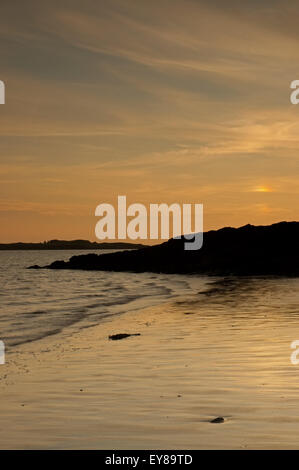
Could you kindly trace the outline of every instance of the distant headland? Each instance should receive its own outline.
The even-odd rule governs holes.
[[[101,243],[78,239],[79,240],[72,240],[68,241],[62,240],[52,240],[39,243],[21,243],[23,242],[4,244],[0,244],[0,250],[90,250],[123,249],[136,249],[143,248],[147,245],[131,243],[123,242],[101,242]]]
[[[197,251],[184,251],[184,239],[172,239],[159,245],[133,250],[100,255],[92,254],[73,256],[68,262],[62,261],[57,261],[44,268],[55,269],[68,269],[114,271],[151,272],[160,273],[221,275],[256,275],[299,276],[299,222],[282,222],[267,226],[258,226],[248,225],[238,228],[224,228],[207,232],[203,236],[203,247]],[[30,268],[40,268],[38,265]]]

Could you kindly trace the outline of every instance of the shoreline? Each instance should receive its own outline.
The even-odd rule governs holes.
[[[62,334],[27,344],[7,354],[7,365],[0,366],[1,412],[0,448],[5,449],[163,449],[297,448],[296,430],[299,420],[294,412],[297,406],[297,370],[288,360],[290,340],[294,339],[295,317],[283,322],[280,317],[266,318],[263,313],[251,314],[245,320],[242,312],[224,314],[221,307],[226,298],[210,289],[199,303],[187,296],[173,298],[166,302],[105,319],[98,325],[88,327],[72,334]],[[109,336],[120,333],[141,334],[116,341],[109,340]],[[210,424],[218,415],[225,419],[219,424]],[[274,285],[279,281],[269,280]]]
[[[149,329],[156,314],[166,304],[171,302],[167,300],[157,305],[109,317],[102,320],[100,324],[84,327],[77,332],[47,336],[41,339],[16,346],[6,353],[6,364],[0,367],[0,386],[2,399],[0,403],[0,411],[2,419],[2,425],[0,433],[0,449],[9,449],[90,448],[89,444],[80,445],[77,441],[73,441],[74,435],[69,439],[56,441],[56,434],[49,436],[49,429],[44,428],[43,432],[44,436],[41,441],[39,435],[40,423],[34,420],[41,413],[47,415],[47,419],[52,420],[64,421],[68,416],[68,400],[75,409],[85,399],[94,398],[95,381],[97,374],[92,365],[96,356],[99,361],[103,358],[109,361],[108,354],[112,355],[111,360],[115,357],[115,353],[124,350],[130,350],[135,354],[138,343],[150,334]],[[117,341],[110,341],[108,336],[124,332],[134,334],[131,337]],[[19,436],[15,426],[10,427],[11,421],[21,421],[23,426],[29,425]],[[103,448],[109,447],[108,443],[102,447],[100,440],[90,447]],[[62,414],[60,410],[60,401],[63,397],[66,410]],[[86,368],[91,366],[92,374],[86,373]],[[46,410],[49,405],[48,399],[52,400],[51,406]],[[126,381],[125,376],[130,373],[122,375],[122,380]],[[105,374],[110,375],[106,365]],[[73,435],[73,426],[68,431]],[[134,336],[137,331],[141,336]],[[152,317],[149,321],[149,312]],[[59,387],[63,384],[63,390]],[[45,409],[45,399],[47,404]]]

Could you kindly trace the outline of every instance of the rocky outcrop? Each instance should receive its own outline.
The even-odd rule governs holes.
[[[101,255],[93,254],[74,256],[67,262],[57,261],[45,267],[51,269],[71,269],[117,271],[149,272],[164,273],[193,273],[213,275],[276,275],[299,276],[299,222],[282,222],[268,226],[256,226],[248,225],[238,228],[225,228],[215,231],[204,232],[202,249],[195,251],[184,251],[184,239],[172,239],[162,244],[133,251],[126,251]]]

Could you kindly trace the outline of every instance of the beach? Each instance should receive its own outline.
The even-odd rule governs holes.
[[[0,366],[1,416],[0,445],[1,449],[206,449],[297,448],[299,416],[297,402],[298,368],[290,363],[290,343],[299,337],[297,279],[210,279],[205,289],[191,295],[181,294],[154,305],[107,317],[100,324],[52,335],[14,347],[6,355],[6,364]],[[109,336],[121,333],[141,334],[116,341],[109,340]],[[209,421],[222,416],[225,422],[216,424]]]

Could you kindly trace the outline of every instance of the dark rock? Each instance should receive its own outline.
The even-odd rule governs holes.
[[[46,267],[52,269],[73,269],[111,271],[150,272],[163,273],[190,274],[194,273],[199,274],[223,276],[230,275],[244,276],[261,275],[292,276],[299,276],[299,222],[282,222],[268,226],[256,226],[248,225],[238,228],[225,228],[215,231],[206,232],[203,237],[203,245],[201,249],[196,251],[190,251],[184,250],[184,239],[172,239],[159,245],[128,251],[99,255],[93,254],[74,256],[67,262],[57,261]]]
[[[225,421],[223,417],[218,417],[210,421],[210,423],[216,423],[214,424],[220,423],[224,423],[224,421]]]
[[[120,334],[110,335],[109,338],[111,340],[119,340],[132,336],[140,336],[140,333],[131,334],[123,333],[124,334]]]

